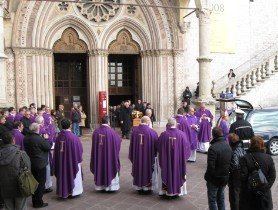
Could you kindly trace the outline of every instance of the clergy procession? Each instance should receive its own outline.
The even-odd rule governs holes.
[[[27,198],[22,196],[18,192],[16,184],[6,185],[16,179],[18,164],[8,159],[21,151],[25,155],[26,163],[30,164],[31,171],[38,183],[38,187],[32,196],[32,208],[42,208],[51,205],[43,201],[44,193],[49,193],[53,191],[52,175],[56,177],[56,195],[63,199],[79,197],[84,191],[83,183],[93,181],[95,191],[106,192],[115,192],[121,190],[121,164],[120,157],[122,140],[129,142],[128,158],[132,165],[130,172],[133,181],[129,184],[139,195],[148,195],[153,192],[165,199],[174,199],[188,194],[187,185],[188,164],[193,164],[198,160],[197,153],[207,154],[207,169],[204,175],[207,185],[207,192],[209,209],[225,209],[224,190],[229,181],[229,199],[231,209],[253,209],[247,207],[251,201],[247,199],[242,203],[239,185],[234,183],[240,183],[239,159],[245,155],[240,139],[243,134],[245,139],[251,139],[251,148],[253,137],[255,143],[254,148],[260,143],[260,139],[255,137],[251,125],[239,126],[243,123],[242,119],[243,111],[236,109],[237,121],[231,126],[232,132],[225,133],[229,129],[226,123],[228,116],[226,112],[221,115],[216,126],[212,130],[212,125],[214,117],[203,103],[197,111],[191,106],[179,108],[176,115],[169,118],[164,130],[159,136],[153,127],[150,113],[154,114],[154,110],[145,110],[146,115],[141,118],[138,126],[132,127],[132,114],[129,101],[124,101],[121,110],[119,122],[122,128],[120,133],[111,127],[109,116],[102,116],[101,125],[93,131],[90,158],[90,172],[94,175],[94,180],[84,180],[83,168],[82,164],[84,160],[82,143],[72,126],[72,121],[64,116],[63,106],[61,104],[56,112],[47,106],[42,106],[38,110],[33,103],[29,108],[23,107],[16,112],[13,107],[1,111],[0,122],[0,137],[1,141],[0,158],[0,178],[1,202],[6,209],[27,209]],[[269,180],[270,186],[274,183],[276,175],[273,161],[269,156]],[[73,105],[72,113],[77,111],[77,105]],[[267,194],[271,200],[270,187]],[[10,186],[15,188],[9,190]],[[233,178],[229,180],[229,175]],[[5,194],[9,191],[10,195]],[[15,167],[9,164],[15,164]]]

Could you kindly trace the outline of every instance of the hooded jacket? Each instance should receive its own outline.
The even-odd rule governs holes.
[[[19,173],[20,167],[20,154],[22,154],[23,160],[26,166],[30,169],[31,169],[31,165],[30,160],[28,156],[25,152],[20,150],[18,145],[12,144],[5,144],[0,147],[0,184],[1,194],[3,198],[10,198],[21,197],[18,186],[17,181],[17,177]]]

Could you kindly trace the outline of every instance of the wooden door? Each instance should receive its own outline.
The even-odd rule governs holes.
[[[70,118],[70,112],[72,108],[74,103],[81,104],[84,111],[88,116],[88,109],[87,104],[88,100],[87,85],[87,54],[81,53],[76,54],[64,53],[54,53],[54,67],[55,95],[55,100],[56,110],[60,104],[64,105],[65,109],[65,116]]]

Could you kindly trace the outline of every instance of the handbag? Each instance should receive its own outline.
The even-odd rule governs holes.
[[[248,190],[256,194],[260,195],[264,195],[265,190],[266,191],[268,184],[268,182],[266,178],[261,169],[259,164],[251,153],[250,154],[254,163],[255,167],[251,173],[249,174],[248,179]]]
[[[20,169],[17,178],[19,189],[20,192],[23,197],[27,197],[31,195],[35,192],[37,188],[39,183],[37,181],[34,177],[33,175],[24,162],[23,157],[21,152],[20,155]]]

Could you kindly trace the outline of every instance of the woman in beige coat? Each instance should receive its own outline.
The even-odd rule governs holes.
[[[79,105],[79,109],[81,117],[81,122],[79,124],[80,132],[80,136],[82,136],[82,128],[85,127],[85,123],[86,115],[84,111],[83,110],[81,105]]]

